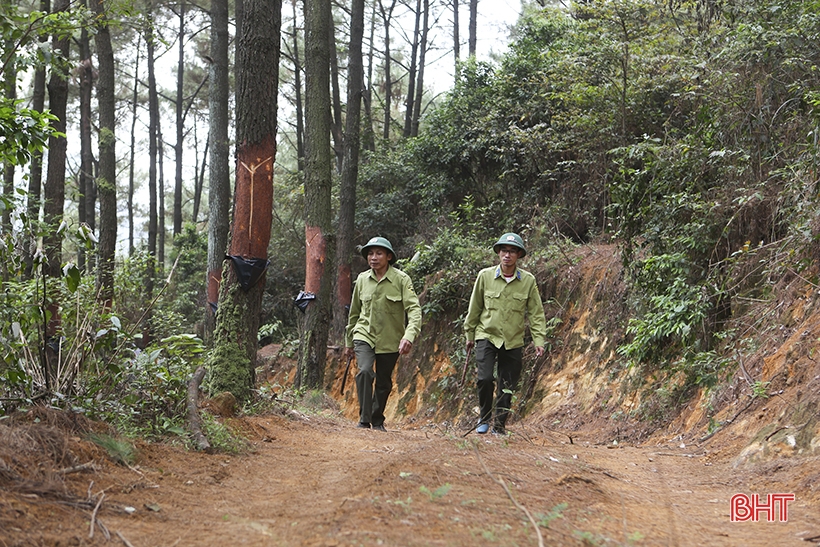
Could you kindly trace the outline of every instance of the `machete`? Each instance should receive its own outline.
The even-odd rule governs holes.
[[[467,370],[470,358],[472,347],[468,347],[465,359],[465,362],[460,382],[460,387],[463,387],[465,381],[466,375]]]
[[[347,362],[342,381],[340,393],[344,397],[344,393],[345,385],[349,370],[353,356],[349,356],[347,360]]]

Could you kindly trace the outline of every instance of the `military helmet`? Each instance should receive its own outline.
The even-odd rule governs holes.
[[[395,262],[396,258],[396,254],[392,247],[391,243],[385,238],[377,236],[370,239],[365,245],[361,247],[361,254],[366,261],[369,248],[374,247],[381,247],[385,249],[391,253],[392,257],[389,261],[391,265]]]
[[[513,246],[519,248],[520,250],[519,258],[523,258],[526,254],[526,250],[522,239],[517,233],[504,233],[494,245],[493,248],[494,252],[498,254],[500,246],[505,245]]]

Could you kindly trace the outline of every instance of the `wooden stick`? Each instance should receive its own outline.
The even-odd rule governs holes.
[[[94,534],[95,522],[97,513],[103,501],[105,494],[103,493],[98,500],[96,505],[92,513],[89,534],[89,539],[93,539]]]
[[[117,535],[127,547],[135,547],[120,533],[122,532],[117,531],[116,533]]]
[[[82,471],[89,470],[96,470],[97,468],[96,463],[92,461],[86,463],[62,469],[57,471],[58,474],[63,474],[63,475]]]

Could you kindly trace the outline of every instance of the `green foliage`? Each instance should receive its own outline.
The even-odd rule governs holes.
[[[423,314],[432,316],[454,312],[458,314],[465,312],[477,271],[492,263],[492,252],[487,250],[492,244],[486,242],[482,245],[470,235],[465,235],[462,228],[445,228],[440,230],[432,243],[417,246],[416,254],[412,259],[400,261],[399,265],[413,280],[418,292],[424,292],[423,305]]]
[[[401,247],[403,242],[418,230],[423,205],[418,202],[417,190],[428,186],[426,175],[414,158],[412,141],[406,141],[394,146],[388,146],[363,158],[359,173],[355,224],[357,231],[369,238],[373,234],[378,234],[390,240],[396,250]]]
[[[0,97],[0,151],[0,162],[6,162],[16,165],[24,165],[29,162],[32,156],[41,153],[45,147],[50,136],[56,136],[61,135],[50,125],[57,119],[53,115],[19,107],[22,101],[15,101]]]
[[[765,399],[768,398],[768,389],[771,382],[766,382],[757,380],[752,386],[752,398],[761,398]]]
[[[203,265],[207,263],[207,233],[191,223],[184,223],[182,232],[176,236],[170,258],[176,264],[168,286],[156,304],[163,313],[154,315],[152,327],[155,337],[165,337],[182,332],[195,333],[197,329],[197,324],[201,322],[205,314],[206,297],[205,293],[206,281]]]
[[[145,289],[145,273],[151,259],[147,249],[136,249],[133,255],[123,258],[117,262],[114,274],[114,280],[115,304],[120,316],[127,325],[131,326],[138,323],[149,304],[146,300]]]
[[[548,529],[552,521],[559,518],[563,518],[563,512],[567,509],[568,505],[566,502],[562,502],[553,507],[547,515],[539,514],[534,515],[539,526]]]
[[[136,352],[133,357],[122,362],[114,375],[101,381],[96,392],[89,393],[95,397],[87,399],[83,402],[91,414],[113,425],[130,436],[142,436],[157,438],[169,435],[183,435],[187,392],[187,383],[196,367],[202,364],[203,343],[193,336],[178,335],[167,338],[143,351]]]
[[[202,414],[202,424],[203,432],[207,438],[213,450],[223,453],[236,455],[248,453],[252,449],[252,445],[243,437],[235,432],[229,427],[206,412]]]
[[[633,364],[644,362],[658,363],[671,355],[675,355],[684,348],[695,348],[702,344],[703,326],[710,304],[704,297],[702,287],[692,281],[691,265],[682,253],[666,255],[656,255],[637,263],[633,284],[637,293],[637,307],[639,316],[630,320],[627,331],[632,337],[632,341],[619,347],[618,352]]]
[[[419,491],[429,497],[430,501],[436,501],[442,498],[450,491],[452,487],[449,483],[445,483],[445,484],[439,487],[432,491],[424,485],[420,486]]]
[[[274,215],[268,252],[268,256],[271,262],[266,275],[266,284],[262,306],[261,326],[268,324],[279,324],[276,336],[272,336],[268,342],[299,339],[299,323],[303,317],[294,304],[294,297],[304,288],[305,264],[305,243],[303,214],[304,208],[304,194],[301,177],[296,173],[288,176],[274,177]]]

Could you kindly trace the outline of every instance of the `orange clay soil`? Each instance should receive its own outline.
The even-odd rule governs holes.
[[[140,444],[137,463],[132,469],[110,461],[99,448],[68,432],[62,449],[78,463],[94,462],[96,468],[52,474],[53,486],[0,482],[0,546],[130,545],[134,547],[179,546],[426,546],[539,545],[536,523],[544,545],[805,546],[820,543],[820,504],[805,477],[817,470],[818,459],[806,458],[735,467],[730,458],[738,447],[673,442],[635,446],[606,444],[591,430],[568,435],[524,422],[513,424],[507,437],[477,434],[430,424],[424,426],[387,424],[388,432],[356,429],[354,423],[327,411],[314,415],[273,415],[236,418],[228,422],[250,441],[252,448],[242,455],[196,453],[163,444]],[[777,493],[794,492],[797,500],[788,504],[788,522],[730,522],[730,498],[737,493]],[[0,459],[0,479],[9,468]]]

